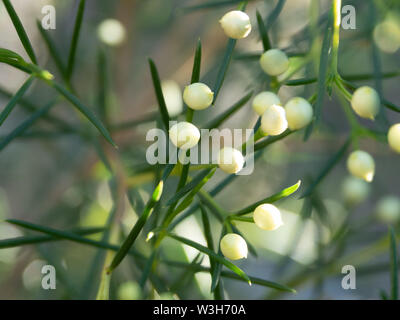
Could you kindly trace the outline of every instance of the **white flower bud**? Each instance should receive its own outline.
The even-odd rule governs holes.
[[[358,150],[353,152],[352,152],[348,158],[347,162],[347,166],[350,173],[354,176],[362,179],[368,182],[372,182],[375,172],[375,163],[373,157],[368,153],[364,151]]]
[[[380,99],[378,93],[372,87],[364,86],[357,89],[354,93],[351,100],[351,105],[356,114],[363,118],[367,118],[373,120],[378,113],[380,108]]]
[[[188,122],[179,122],[172,126],[169,131],[169,135],[170,139],[175,146],[184,150],[186,150],[196,146],[200,138],[200,132],[197,127],[192,124]]]
[[[380,220],[386,223],[395,223],[400,220],[400,200],[398,197],[394,196],[387,196],[383,198],[377,203],[376,210],[377,215]]]
[[[98,27],[97,31],[99,39],[106,44],[110,46],[117,46],[123,43],[126,37],[126,32],[125,28],[118,20],[114,19],[107,19],[103,21],[102,21]]]
[[[261,128],[264,133],[273,136],[278,135],[282,133],[287,129],[288,125],[286,118],[285,109],[282,107],[277,105],[269,106],[262,116],[261,121]]]
[[[400,22],[398,17],[389,15],[384,21],[375,26],[373,34],[374,41],[381,51],[391,54],[395,53],[400,47]]]
[[[251,25],[249,16],[245,12],[239,11],[230,11],[223,16],[219,21],[226,35],[231,38],[236,39],[241,39],[247,37],[251,31]]]
[[[271,76],[277,76],[287,71],[289,67],[289,60],[286,54],[282,51],[278,49],[270,49],[262,54],[260,59],[260,63],[261,67],[265,73]]]
[[[220,169],[227,173],[231,174],[235,174],[240,171],[243,167],[245,161],[243,156],[241,152],[239,150],[229,147],[224,147],[219,151],[218,158],[218,165]]]
[[[297,130],[303,128],[309,124],[312,120],[313,114],[313,109],[311,105],[308,101],[303,98],[299,97],[295,97],[288,101],[285,106],[286,116],[288,123],[289,128],[292,130]]]
[[[388,142],[390,147],[395,151],[399,153],[400,153],[400,123],[399,123],[392,126],[391,127],[388,132]]]
[[[244,258],[247,258],[248,250],[246,241],[239,235],[237,234],[232,233],[228,233],[221,239],[220,244],[220,248],[222,252],[225,257],[232,260],[236,260]]]
[[[253,217],[255,224],[261,229],[270,231],[278,229],[279,227],[283,225],[283,220],[282,222],[281,214],[278,208],[271,204],[262,204],[257,207],[254,212]]]
[[[184,102],[192,109],[197,110],[202,110],[208,108],[212,103],[214,94],[208,86],[202,83],[194,83],[185,87],[183,95]]]
[[[281,105],[281,102],[279,98],[275,93],[267,91],[265,91],[256,95],[253,101],[252,107],[257,114],[261,116],[265,112],[267,108],[273,105]]]
[[[370,185],[365,181],[355,177],[349,175],[345,180],[342,186],[342,193],[346,203],[352,205],[356,205],[362,203],[368,197],[370,190]]]
[[[168,113],[170,117],[174,117],[180,114],[183,110],[182,92],[179,86],[175,81],[171,80],[166,80],[162,82],[162,90]]]

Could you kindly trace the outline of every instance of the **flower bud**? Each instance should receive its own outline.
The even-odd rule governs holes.
[[[208,108],[212,103],[214,94],[208,86],[202,83],[194,83],[185,87],[183,95],[184,102],[192,109],[197,110],[202,110]]]
[[[239,235],[237,234],[232,233],[228,233],[221,239],[220,244],[220,248],[222,252],[225,257],[232,260],[236,260],[244,258],[247,258],[248,250],[246,241]]]
[[[389,129],[388,134],[388,142],[390,147],[395,151],[399,153],[400,153],[400,123],[394,125]]]
[[[278,135],[282,133],[287,129],[288,125],[286,118],[285,109],[282,107],[277,105],[269,106],[262,116],[261,121],[261,128],[264,133],[273,136]]]
[[[399,17],[389,14],[384,21],[376,25],[374,29],[373,34],[374,41],[381,51],[391,54],[395,53],[400,47],[400,24]]]
[[[219,21],[226,35],[231,38],[236,39],[241,39],[247,37],[251,31],[251,25],[249,16],[245,12],[239,11],[230,11],[223,16]]]
[[[400,220],[400,200],[398,197],[389,195],[379,200],[376,207],[376,212],[378,217],[382,222],[389,223],[395,223]]]
[[[380,99],[378,94],[375,89],[367,86],[364,86],[357,89],[353,94],[351,101],[351,105],[356,114],[363,118],[367,118],[373,120],[378,113],[380,108]]]
[[[98,27],[97,31],[99,39],[106,44],[110,46],[117,46],[123,43],[126,37],[126,32],[125,28],[118,20],[114,19],[107,19],[103,21],[102,21]]]
[[[348,176],[345,180],[342,186],[342,192],[345,202],[350,205],[356,205],[362,203],[368,197],[370,190],[370,185],[363,180],[352,176]]]
[[[358,150],[353,152],[352,152],[348,158],[347,162],[347,166],[350,173],[354,176],[362,179],[368,182],[372,182],[375,172],[375,164],[374,160],[370,154],[364,151]]]
[[[277,76],[287,71],[289,67],[289,60],[286,54],[282,51],[278,49],[270,49],[262,54],[260,59],[260,63],[261,67],[265,73],[271,76]]]
[[[229,147],[224,147],[219,151],[218,158],[218,164],[220,169],[227,173],[231,174],[235,174],[240,171],[243,167],[244,163],[244,158],[242,154],[239,150]]]
[[[183,110],[182,92],[179,86],[175,81],[171,80],[166,80],[161,83],[164,98],[168,113],[170,117],[175,117],[179,115]]]
[[[197,127],[192,124],[188,122],[179,122],[172,126],[169,131],[169,135],[170,139],[175,146],[184,150],[186,150],[196,146],[200,138],[200,133]]]
[[[285,106],[286,116],[288,123],[289,128],[292,130],[297,130],[303,128],[309,124],[312,120],[313,114],[313,110],[311,105],[308,101],[303,98],[299,97],[295,97],[288,101]]]
[[[255,96],[252,106],[254,110],[257,114],[261,116],[265,112],[267,108],[273,105],[281,105],[281,102],[279,98],[275,93],[267,91],[264,91]]]
[[[253,217],[255,224],[261,229],[270,231],[278,229],[279,227],[283,225],[283,220],[282,222],[281,214],[278,208],[271,204],[262,204],[257,207],[254,212]]]

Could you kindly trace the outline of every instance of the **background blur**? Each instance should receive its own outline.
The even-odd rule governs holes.
[[[302,190],[278,204],[283,214],[284,226],[275,232],[262,231],[252,224],[238,223],[239,228],[258,250],[258,259],[252,256],[236,264],[251,275],[287,284],[295,278],[297,295],[282,293],[258,286],[228,280],[224,281],[227,297],[234,299],[262,299],[271,297],[289,299],[379,299],[381,290],[388,292],[390,287],[389,250],[387,246],[376,251],[376,241],[388,234],[387,224],[376,218],[376,204],[384,197],[390,195],[400,197],[400,158],[384,144],[371,139],[360,140],[361,147],[373,155],[377,165],[376,176],[366,200],[357,206],[348,206],[342,183],[349,176],[343,159],[317,189],[319,210],[303,221],[298,217],[304,202],[299,197],[308,181],[317,175],[324,164],[342,145],[349,133],[349,126],[338,101],[327,97],[324,104],[322,129],[314,132],[310,140],[304,142],[302,133],[295,134],[265,150],[252,175],[239,177],[216,198],[223,208],[235,210],[302,180]],[[72,82],[79,97],[90,107],[96,104],[98,49],[104,47],[97,37],[97,27],[106,18],[116,18],[127,30],[126,40],[121,46],[104,48],[111,87],[108,103],[112,125],[142,118],[157,110],[147,59],[151,57],[156,63],[161,79],[176,82],[181,89],[189,83],[195,47],[200,37],[203,45],[202,82],[213,85],[227,40],[217,21],[236,4],[201,10],[184,10],[182,8],[206,2],[194,0],[88,0],[78,47],[77,61]],[[56,127],[41,119],[25,134],[0,152],[0,219],[12,218],[25,220],[61,229],[69,229],[79,226],[101,226],[105,223],[111,202],[107,184],[107,175],[92,147],[75,134],[58,132]],[[92,298],[97,289],[99,278],[88,284],[88,269],[97,250],[78,244],[62,241],[47,244],[0,250],[0,299],[33,299]],[[39,64],[58,76],[55,67],[37,30],[35,19],[42,19],[41,7],[50,3],[57,9],[57,28],[49,31],[63,57],[67,58],[77,7],[77,1],[13,0],[13,4],[21,19],[39,59]],[[353,0],[343,2],[356,8],[357,30],[341,30],[339,67],[343,75],[373,73],[373,42],[371,37],[371,1]],[[257,59],[235,59],[231,62],[216,108],[196,113],[194,122],[200,125],[226,109],[251,89],[260,90],[261,75]],[[297,34],[309,23],[309,0],[288,0],[270,32],[273,45],[291,52],[307,52],[308,41]],[[156,124],[152,122],[133,128],[112,130],[127,171],[143,164],[146,147],[145,133]],[[253,24],[253,30],[249,37],[237,43],[235,54],[262,52],[255,16],[257,8],[265,18],[277,3],[272,0],[250,1],[247,10]],[[126,261],[113,279],[110,298],[123,298],[123,283],[130,298],[141,298],[137,285],[141,272]],[[332,235],[346,218],[353,229],[329,271],[318,273],[318,266],[330,255]],[[13,50],[27,58],[4,6],[0,3],[0,47]],[[2,64],[0,68],[0,106],[5,106],[9,98],[3,93],[16,91],[27,77],[24,73]],[[196,277],[174,295],[186,298],[209,298],[210,276],[200,272]],[[257,119],[249,103],[221,127],[251,129]],[[37,81],[23,98],[38,107],[47,103],[56,93]],[[166,239],[163,244],[167,258],[190,262],[198,253]],[[204,244],[200,220],[193,216],[179,225],[175,232]],[[57,270],[57,290],[42,290],[40,268],[43,263],[55,265]],[[378,48],[382,71],[400,71],[400,51],[389,53]],[[341,269],[344,264],[357,264],[357,290],[343,290]],[[6,135],[29,115],[24,108],[17,107],[0,129],[0,136]],[[386,99],[398,105],[400,100],[399,78],[383,79],[383,92]],[[284,103],[294,95],[309,97],[315,90],[315,85],[303,87],[283,87],[278,93]],[[61,103],[50,112],[71,123],[79,125],[78,116],[67,103]],[[145,201],[153,187],[152,181],[145,172],[135,179],[134,185]],[[0,240],[23,235],[21,230],[0,221]],[[376,1],[382,4],[372,11],[377,23],[386,19],[387,7],[395,1]],[[136,220],[137,214],[126,201],[123,223],[127,231]],[[163,266],[159,270],[173,282],[181,277],[182,270]],[[400,115],[385,109],[390,123],[400,122]],[[142,238],[136,245],[145,255],[149,254],[146,244]],[[166,192],[174,193],[176,181],[171,178]],[[321,1],[321,13],[328,10],[331,1]],[[218,171],[210,185],[226,176]],[[89,286],[88,296],[79,296],[85,286]],[[215,222],[215,240],[221,227]],[[307,72],[315,73],[317,62]],[[375,86],[375,81],[359,82]],[[293,78],[306,76],[301,71]],[[359,121],[370,127],[369,121]]]

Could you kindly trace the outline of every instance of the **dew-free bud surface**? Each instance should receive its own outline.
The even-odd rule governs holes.
[[[236,10],[227,13],[220,19],[220,23],[226,35],[231,38],[236,39],[242,39],[248,36],[251,31],[251,24],[249,16],[244,12]]]
[[[380,107],[380,99],[378,94],[375,89],[367,86],[364,86],[357,89],[353,94],[351,101],[351,105],[356,114],[361,117],[369,119],[374,120],[379,111]]]
[[[285,106],[286,116],[288,123],[289,128],[292,130],[296,130],[301,129],[308,125],[312,120],[313,114],[313,110],[311,104],[305,99],[301,97],[295,97],[288,101]]]
[[[228,147],[224,147],[219,151],[218,158],[218,165],[221,170],[225,172],[230,174],[234,174],[240,171],[243,167],[245,161],[243,156],[241,152],[238,150],[234,148]]]
[[[196,126],[191,123],[187,122],[179,122],[172,126],[169,131],[169,135],[170,139],[175,146],[184,150],[190,149],[197,145],[197,144],[200,139],[200,131]]]
[[[225,257],[231,260],[238,260],[243,258],[247,258],[248,250],[247,244],[246,242],[240,235],[232,233],[228,233],[221,239],[220,243],[220,247],[222,252]]]
[[[280,106],[276,105],[271,105],[273,106],[269,106],[262,116],[261,121],[261,128],[264,133],[272,136],[279,135],[285,131],[288,127],[288,123],[286,117],[286,113],[284,108]]]
[[[287,71],[289,67],[289,60],[286,54],[282,51],[278,49],[270,49],[265,52],[261,55],[260,62],[261,67],[265,73],[271,76],[277,76]]]
[[[214,94],[208,86],[202,83],[194,83],[185,87],[183,95],[184,102],[193,110],[202,110],[208,108],[212,103]]]
[[[375,162],[373,158],[370,154],[362,150],[358,150],[351,153],[348,158],[347,162],[347,166],[350,173],[354,176],[362,179],[368,182],[372,182],[375,172]]]
[[[256,225],[261,229],[270,231],[278,229],[279,227],[283,225],[283,220],[282,222],[281,214],[278,208],[271,204],[263,204],[258,206],[255,210],[253,214],[253,218]]]
[[[260,116],[264,115],[263,114],[267,109],[269,107],[273,105],[281,105],[281,102],[279,98],[275,93],[267,91],[264,91],[256,95],[253,101],[252,106],[255,112]]]

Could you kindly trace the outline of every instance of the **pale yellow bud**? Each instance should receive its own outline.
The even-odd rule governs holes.
[[[278,49],[270,49],[262,54],[260,59],[260,63],[261,67],[265,73],[271,76],[277,76],[287,71],[289,67],[289,60],[286,54],[282,51]]]
[[[239,235],[237,234],[232,233],[228,233],[221,239],[220,244],[220,248],[222,252],[225,257],[232,260],[236,260],[244,258],[247,258],[248,250],[246,241]]]
[[[355,177],[349,175],[345,180],[342,186],[342,193],[346,203],[352,205],[356,205],[362,203],[368,197],[370,190],[370,185],[365,181]]]
[[[297,130],[303,128],[309,124],[312,120],[313,114],[313,110],[311,105],[308,101],[303,98],[299,97],[295,97],[288,101],[285,106],[286,116],[288,123],[289,128],[292,130]]]
[[[270,231],[278,229],[279,227],[283,225],[283,220],[282,222],[281,214],[278,208],[271,204],[262,204],[257,207],[254,212],[253,217],[255,224],[261,229]]]
[[[175,117],[180,114],[183,110],[182,92],[179,86],[175,81],[171,80],[166,80],[162,82],[162,90],[166,106],[170,117]]]
[[[125,282],[121,284],[118,288],[117,294],[118,300],[135,300],[140,299],[141,291],[140,287],[136,282],[128,281],[130,282]]]
[[[372,182],[375,172],[375,163],[373,157],[368,153],[364,151],[358,150],[353,152],[352,152],[348,158],[347,162],[347,166],[350,173],[354,176],[362,179],[368,182]]]
[[[231,174],[235,174],[240,171],[243,167],[245,161],[243,156],[241,152],[239,150],[229,147],[224,147],[219,151],[218,158],[218,165],[220,169],[227,173]]]
[[[202,110],[208,108],[212,103],[214,94],[208,86],[202,83],[194,83],[185,87],[183,95],[184,102],[192,109],[197,110]]]
[[[231,38],[236,39],[241,39],[247,37],[251,31],[251,25],[249,16],[245,12],[239,11],[230,11],[223,16],[219,21],[226,35]]]
[[[169,131],[169,135],[170,139],[175,146],[184,150],[186,150],[196,146],[200,138],[200,133],[197,127],[192,124],[188,122],[179,122],[172,126]]]
[[[380,99],[378,94],[375,89],[367,86],[364,86],[357,89],[354,93],[351,100],[351,105],[356,114],[363,118],[367,118],[373,120],[378,113],[380,108]]]
[[[282,133],[287,129],[288,125],[286,118],[285,109],[282,107],[277,105],[269,106],[262,116],[261,121],[261,128],[264,133],[273,136],[278,135]]]
[[[98,27],[97,31],[99,39],[106,44],[110,46],[117,46],[123,43],[126,37],[126,32],[125,28],[118,20],[114,19],[107,19],[103,21],[102,21]]]
[[[399,123],[392,126],[391,127],[388,132],[388,142],[390,147],[395,151],[399,153],[400,153],[400,123]]]
[[[265,91],[256,95],[253,101],[252,107],[257,114],[261,116],[265,112],[267,108],[273,105],[281,105],[281,102],[279,98],[275,93],[267,91]]]
[[[394,196],[387,196],[379,200],[376,207],[376,211],[378,218],[382,221],[386,223],[395,223],[399,221],[400,219],[400,200],[398,197]]]
[[[391,54],[394,53],[400,48],[400,21],[398,17],[389,15],[384,21],[375,26],[373,34],[374,41],[381,51]]]

